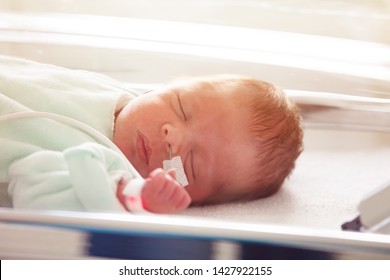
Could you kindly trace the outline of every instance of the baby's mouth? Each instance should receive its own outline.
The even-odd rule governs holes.
[[[148,142],[144,135],[143,134],[139,132],[137,140],[137,149],[138,155],[149,167],[149,163],[151,151],[150,147],[148,146]]]

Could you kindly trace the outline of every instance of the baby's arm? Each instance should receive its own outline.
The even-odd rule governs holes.
[[[143,212],[147,211],[155,213],[174,213],[185,209],[190,203],[189,195],[176,181],[174,171],[165,172],[160,169],[154,170],[146,180],[129,173],[126,169],[123,159],[115,152],[103,146],[93,143],[86,143],[67,149],[63,152],[45,150],[36,152],[11,164],[8,174],[10,179],[8,191],[12,199],[14,208],[65,210],[103,212]],[[135,199],[142,203],[141,207],[129,207],[123,192],[124,187],[140,181],[144,185],[132,191],[137,194]]]
[[[14,208],[39,209],[85,211],[100,212],[125,212],[126,210],[118,200],[116,196],[117,184],[122,177],[130,178],[132,174],[126,174],[125,167],[121,158],[117,153],[103,146],[93,143],[87,143],[67,149],[63,152],[47,150],[38,151],[26,157],[13,162],[8,171],[9,181],[8,192],[12,199]]]
[[[146,179],[140,194],[143,208],[148,211],[154,213],[167,214],[171,214],[179,212],[187,208],[191,201],[189,194],[185,190],[175,179],[175,171],[173,170],[166,172],[161,169],[155,169]],[[119,200],[126,208],[133,203],[132,197],[123,195],[123,191],[128,182],[124,180],[121,180],[118,185],[117,194]],[[135,200],[134,203],[138,203]]]

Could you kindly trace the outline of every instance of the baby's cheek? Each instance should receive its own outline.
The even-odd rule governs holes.
[[[194,202],[198,202],[198,200],[200,201],[202,199],[198,192],[197,193],[196,187],[190,184],[186,186],[185,189],[189,195],[193,203]]]

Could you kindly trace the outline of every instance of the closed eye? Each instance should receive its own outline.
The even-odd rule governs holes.
[[[184,110],[181,102],[180,96],[179,94],[177,95],[178,101],[178,105],[179,103],[180,110],[183,116],[185,121],[187,120],[187,117]]]

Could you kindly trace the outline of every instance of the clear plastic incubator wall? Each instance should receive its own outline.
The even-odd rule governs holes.
[[[390,1],[318,0],[314,1],[294,0],[200,0],[84,0],[2,0],[0,4],[0,54],[19,57],[69,68],[98,72],[128,84],[139,90],[153,89],[176,78],[230,73],[254,76],[282,87],[300,109],[304,128],[304,149],[291,176],[277,195],[260,200],[190,208],[177,215],[165,216],[15,210],[6,202],[7,184],[0,184],[0,258],[55,258],[208,259],[390,259]]]

